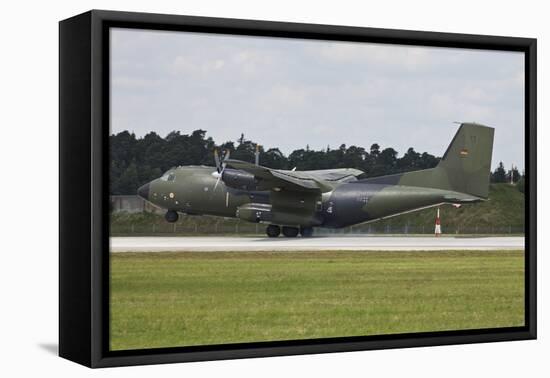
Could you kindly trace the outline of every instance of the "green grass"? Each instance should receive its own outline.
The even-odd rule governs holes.
[[[116,350],[314,338],[518,326],[524,325],[524,251],[367,252],[330,252],[243,252],[117,253],[111,255],[111,349]]]

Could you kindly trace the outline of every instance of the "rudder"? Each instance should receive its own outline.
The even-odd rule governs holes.
[[[479,197],[484,198],[488,197],[494,136],[494,128],[474,123],[462,123],[438,165],[435,170],[441,170],[447,178],[450,190],[470,194]]]

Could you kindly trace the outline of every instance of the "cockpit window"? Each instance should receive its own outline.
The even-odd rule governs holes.
[[[160,179],[163,181],[174,181],[176,176],[174,172],[166,172]]]

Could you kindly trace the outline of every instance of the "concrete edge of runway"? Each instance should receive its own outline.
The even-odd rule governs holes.
[[[227,251],[238,252],[253,251],[257,252],[266,251],[273,252],[282,251],[398,251],[431,251],[454,250],[523,250],[525,245],[524,237],[439,237],[374,237],[370,236],[350,237],[331,237],[297,238],[284,238],[270,239],[259,237],[201,237],[111,237],[111,252],[220,252]]]

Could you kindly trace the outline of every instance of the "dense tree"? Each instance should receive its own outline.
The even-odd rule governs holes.
[[[503,162],[500,162],[498,166],[495,170],[491,175],[491,181],[497,183],[503,183],[507,181],[506,172],[505,168],[504,167]]]
[[[132,161],[120,176],[118,182],[118,191],[124,193],[135,194],[140,184],[140,181],[138,175],[138,170],[136,164]]]
[[[355,146],[350,146],[344,153],[341,161],[344,167],[354,167],[361,168],[365,166],[365,159],[367,154],[364,148]]]
[[[238,141],[238,144],[234,151],[231,154],[231,158],[245,161],[254,162],[256,148],[256,144],[249,140],[244,139],[244,135],[242,134]]]
[[[397,163],[397,167],[399,170],[412,168],[413,169],[419,169],[420,165],[420,161],[421,155],[414,150],[411,146],[403,156]]]
[[[375,158],[377,158],[380,152],[380,146],[376,143],[375,143],[371,145],[370,150],[370,154]]]
[[[440,159],[424,151],[421,155],[420,159],[419,166],[422,169],[427,169],[433,167],[437,165]]]
[[[246,139],[244,134],[240,134],[236,141],[227,141],[219,145],[211,138],[206,136],[206,130],[196,130],[189,134],[184,134],[175,130],[164,137],[152,132],[138,139],[135,134],[125,131],[110,136],[110,172],[111,176],[110,189],[112,194],[134,194],[139,186],[160,176],[171,167],[182,165],[214,165],[213,150],[217,149],[221,152],[230,151],[231,158],[254,162],[256,142]],[[368,150],[363,147],[354,145],[348,147],[344,143],[335,149],[328,148],[320,150],[312,150],[308,144],[304,149],[297,149],[286,156],[275,146],[265,149],[260,145],[260,164],[271,168],[284,169],[310,170],[349,167],[362,170],[369,177],[434,167],[440,159],[426,152],[422,153],[416,152],[411,146],[402,157],[398,157],[398,152],[390,147],[382,149],[377,143],[373,143]],[[504,180],[506,182],[506,172],[503,166]]]
[[[271,148],[264,152],[262,148],[260,150],[260,164],[271,168],[278,169],[284,169],[288,168],[288,160],[278,148]]]

